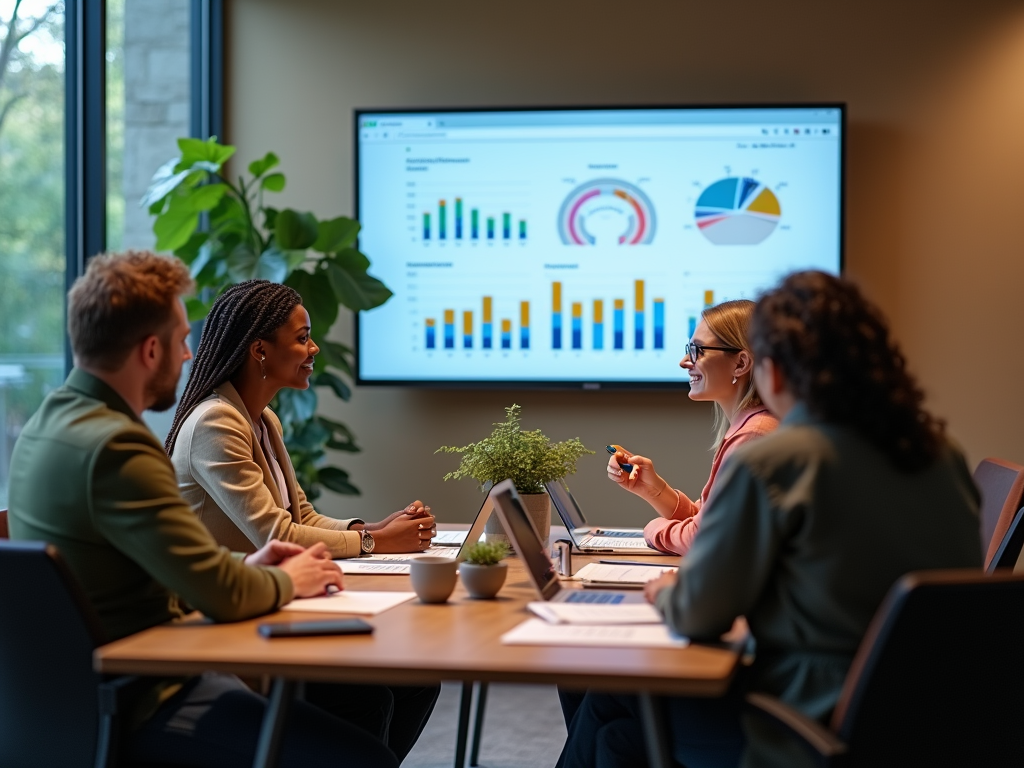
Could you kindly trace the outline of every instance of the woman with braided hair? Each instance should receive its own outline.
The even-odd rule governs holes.
[[[671,699],[668,707],[674,759],[690,768],[745,765],[803,766],[810,755],[758,720],[740,718],[747,691],[773,694],[808,717],[828,722],[858,647],[889,588],[910,570],[982,567],[978,514],[979,495],[961,453],[947,440],[942,423],[921,407],[924,398],[882,316],[850,281],[820,272],[800,272],[789,276],[757,302],[749,328],[757,392],[781,422],[776,431],[739,448],[723,467],[704,510],[703,526],[676,574],[649,582],[644,591],[674,631],[697,641],[718,639],[742,615],[757,646],[754,663],[740,672],[722,699]],[[558,768],[644,765],[644,743],[636,697],[588,694],[572,722]]]
[[[231,287],[216,300],[206,321],[202,337],[165,446],[174,466],[182,494],[219,542],[235,551],[253,552],[274,538],[307,546],[323,541],[333,558],[349,558],[371,551],[388,553],[422,551],[429,546],[436,527],[429,508],[418,500],[376,524],[356,519],[341,520],[317,514],[299,486],[283,440],[280,422],[268,405],[281,388],[308,389],[318,348],[310,335],[310,319],[298,293],[291,288],[264,280],[251,280]]]
[[[332,558],[348,558],[369,550],[396,552],[424,550],[429,545],[435,526],[429,509],[419,501],[375,524],[356,519],[339,520],[317,514],[299,486],[283,440],[280,422],[267,405],[281,388],[307,389],[318,347],[310,336],[310,319],[297,291],[265,280],[251,280],[231,287],[214,302],[166,443],[183,497],[220,543],[235,551],[252,552],[275,538],[309,547],[323,541]],[[392,687],[377,685],[308,684],[305,700],[366,730],[385,743],[401,762],[413,747],[436,702],[440,687]]]

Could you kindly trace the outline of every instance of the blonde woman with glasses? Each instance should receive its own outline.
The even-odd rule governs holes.
[[[713,487],[717,473],[728,456],[740,445],[771,432],[777,427],[778,421],[767,409],[758,395],[753,379],[753,356],[750,351],[747,331],[755,304],[747,300],[733,300],[705,309],[689,343],[685,347],[685,356],[679,365],[690,373],[690,400],[714,402],[717,433],[710,476],[699,498],[694,500],[672,486],[656,472],[651,458],[634,454],[622,447],[610,458],[607,468],[608,477],[624,489],[646,500],[660,516],[644,527],[645,538],[652,547],[665,552],[681,555],[687,554],[699,529],[702,509]],[[628,473],[619,467],[623,462],[632,465],[632,471]]]

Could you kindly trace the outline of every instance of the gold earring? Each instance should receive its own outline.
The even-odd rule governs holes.
[[[265,381],[266,378],[266,373],[264,365],[264,362],[266,358],[265,355],[261,355],[260,360],[260,364],[262,377]]]
[[[732,379],[732,383],[734,386],[737,382],[737,378],[734,376]]]

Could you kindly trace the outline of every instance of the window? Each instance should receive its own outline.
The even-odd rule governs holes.
[[[64,219],[64,143],[65,117],[64,4],[39,0],[0,0],[0,507],[6,507],[9,457],[20,430],[48,392],[62,383],[65,372],[64,332],[65,260]]]

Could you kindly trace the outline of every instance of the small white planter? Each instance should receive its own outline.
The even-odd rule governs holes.
[[[479,599],[490,599],[495,597],[502,587],[505,581],[507,573],[507,564],[503,562],[493,565],[485,565],[471,564],[463,562],[459,564],[459,575],[464,587],[471,597]]]

